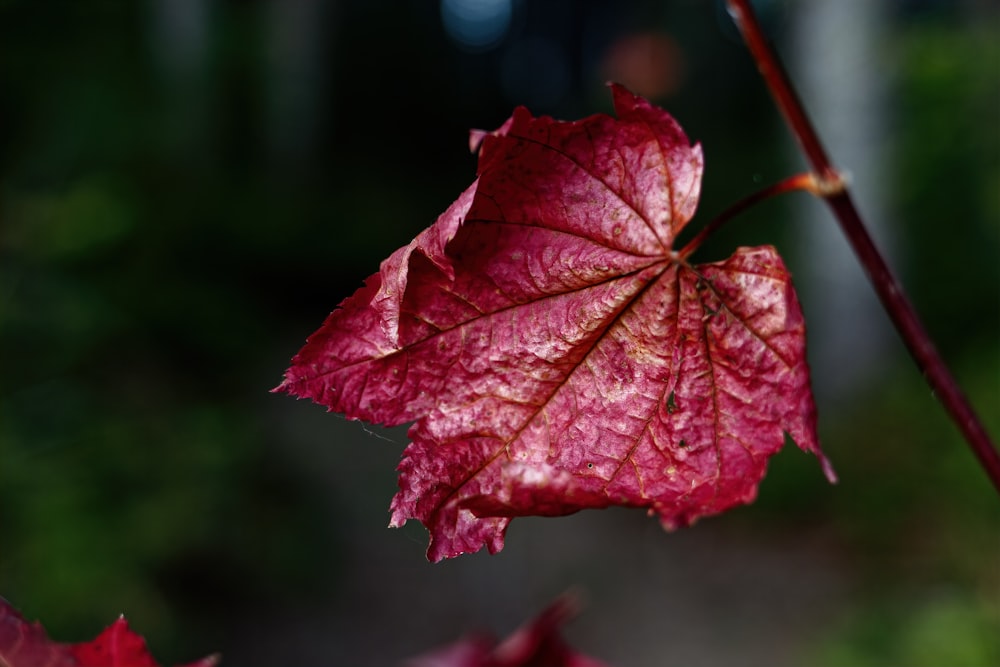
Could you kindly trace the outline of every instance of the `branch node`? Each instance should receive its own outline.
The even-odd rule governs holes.
[[[822,198],[828,198],[842,193],[846,191],[851,181],[851,174],[848,172],[842,172],[832,168],[825,171],[822,174],[810,173],[807,188],[812,194]]]

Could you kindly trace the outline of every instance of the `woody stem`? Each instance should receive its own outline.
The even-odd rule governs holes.
[[[830,208],[868,276],[879,298],[930,387],[962,434],[996,489],[1000,493],[1000,456],[980,420],[943,361],[909,301],[870,236],[846,186],[829,159],[784,69],[766,38],[748,0],[727,0],[727,5],[776,103],[812,167],[821,186],[821,196]]]

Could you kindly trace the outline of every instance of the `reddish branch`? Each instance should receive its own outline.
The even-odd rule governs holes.
[[[748,0],[727,0],[728,7],[770,91],[817,176],[820,184],[830,184],[820,194],[830,207],[869,277],[881,301],[931,388],[962,433],[996,488],[1000,493],[1000,456],[981,422],[944,363],[910,303],[871,238],[841,178],[829,159],[786,73],[766,39]]]

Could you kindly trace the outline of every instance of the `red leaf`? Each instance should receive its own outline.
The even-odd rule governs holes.
[[[75,644],[63,644],[51,641],[39,623],[30,624],[8,603],[0,597],[0,667],[159,667],[146,649],[145,640],[128,628],[127,622],[122,616],[92,641]],[[185,667],[213,667],[218,664],[218,656],[212,655]]]
[[[294,359],[279,390],[312,399],[350,417],[391,425],[415,420],[400,467],[400,491],[392,501],[392,527],[416,517],[430,529],[428,557],[434,561],[487,547],[499,551],[512,516],[559,515],[612,505],[645,507],[669,529],[753,500],[768,457],[782,447],[786,430],[801,448],[819,455],[830,480],[834,475],[819,450],[805,349],[803,318],[786,268],[772,247],[741,248],[727,261],[693,266],[672,251],[673,240],[694,214],[700,189],[703,155],[668,114],[617,86],[612,87],[618,119],[599,114],[573,123],[533,117],[521,107],[497,133],[475,135],[481,144],[478,180],[429,228],[382,263],[381,270],[335,310]]]
[[[152,657],[147,648],[145,639],[130,629],[123,615],[91,641],[70,645],[69,649],[81,667],[158,667],[158,664]],[[218,655],[211,655],[183,667],[213,667],[219,663]]]
[[[407,661],[407,667],[606,667],[605,663],[576,652],[563,639],[559,633],[560,628],[578,612],[578,604],[575,597],[567,595],[557,600],[530,622],[520,628],[498,645],[487,636],[475,635],[464,638],[455,643]]]
[[[145,640],[130,629],[124,617],[120,617],[92,641],[70,645],[70,649],[80,665],[87,667],[158,667],[148,651]]]

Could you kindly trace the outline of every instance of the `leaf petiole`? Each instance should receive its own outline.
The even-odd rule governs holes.
[[[768,198],[796,190],[805,190],[820,197],[827,196],[831,192],[844,188],[844,179],[838,175],[836,178],[821,178],[811,173],[801,173],[775,183],[736,202],[713,219],[698,232],[675,256],[679,261],[683,261],[699,247],[709,237],[727,222],[748,208]]]

